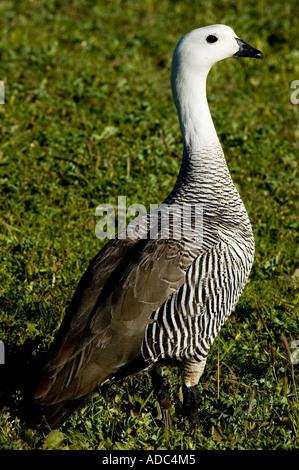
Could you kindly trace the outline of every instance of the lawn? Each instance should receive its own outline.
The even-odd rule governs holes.
[[[294,0],[280,2],[265,0],[174,1],[168,0],[114,1],[4,0],[0,2],[0,79],[5,84],[5,104],[0,105],[0,227],[1,262],[0,269],[0,338],[5,344],[6,363],[0,366],[0,449],[174,449],[294,449],[299,447],[299,356],[295,340],[299,341],[298,189],[299,94],[290,85],[299,78],[299,4]],[[172,53],[180,37],[194,28],[215,23],[229,24],[242,39],[264,52],[264,60],[232,59],[217,64],[208,77],[208,95],[211,111],[233,179],[243,199],[252,223],[256,244],[256,257],[249,281],[235,310],[221,331],[210,352],[205,372],[199,384],[202,432],[190,433],[186,422],[171,409],[175,428],[166,432],[148,374],[129,377],[121,382],[104,384],[85,407],[69,419],[60,430],[39,432],[26,426],[22,419],[25,403],[22,393],[28,362],[39,360],[51,343],[78,282],[89,262],[106,241],[96,238],[96,207],[103,203],[117,205],[118,196],[126,196],[127,205],[140,202],[149,210],[150,204],[161,203],[172,188],[179,170],[182,141],[170,87],[170,73]],[[176,369],[168,369],[173,396],[180,397],[180,378]]]

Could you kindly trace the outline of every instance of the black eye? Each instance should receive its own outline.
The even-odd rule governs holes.
[[[209,43],[213,43],[217,41],[218,39],[217,37],[213,35],[209,35],[206,39],[207,42]]]

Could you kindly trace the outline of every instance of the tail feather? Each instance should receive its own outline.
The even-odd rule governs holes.
[[[40,406],[38,410],[31,420],[30,425],[35,428],[48,427],[52,429],[57,429],[61,427],[63,423],[67,420],[72,413],[81,409],[85,405],[89,398],[89,396],[83,396],[78,399],[72,400],[68,400],[53,404],[45,405]]]

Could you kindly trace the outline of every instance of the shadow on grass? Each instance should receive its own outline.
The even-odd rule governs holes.
[[[5,364],[0,364],[0,409],[8,408],[12,417],[17,417],[25,424],[30,422],[33,414],[37,412],[38,408],[33,398],[34,393],[43,373],[43,368],[47,360],[47,352],[42,352],[35,354],[36,350],[41,342],[41,338],[30,339],[26,340],[22,345],[5,345]]]

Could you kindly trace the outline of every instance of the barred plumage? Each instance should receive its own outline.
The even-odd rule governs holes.
[[[112,378],[120,378],[137,371],[148,370],[152,373],[154,387],[162,407],[165,400],[161,398],[169,395],[166,378],[161,376],[161,366],[174,363],[181,368],[184,382],[183,393],[189,419],[192,426],[198,424],[197,404],[198,396],[197,383],[204,369],[208,353],[215,338],[238,301],[250,271],[254,255],[254,241],[250,222],[242,201],[232,181],[211,117],[206,97],[206,79],[211,66],[220,60],[237,54],[260,58],[262,54],[241,41],[228,26],[216,25],[195,30],[183,37],[177,46],[173,57],[172,76],[173,98],[178,111],[184,146],[181,168],[174,188],[161,206],[150,214],[136,221],[107,244],[93,260],[81,280],[54,343],[53,352],[35,396],[46,407],[44,411],[51,426],[58,426],[98,385]],[[213,42],[206,39],[213,34]]]

